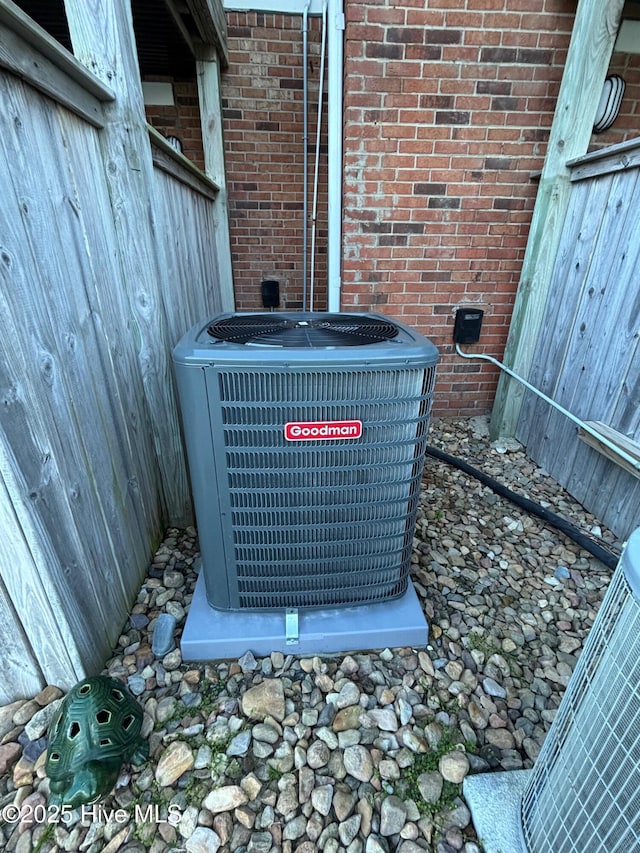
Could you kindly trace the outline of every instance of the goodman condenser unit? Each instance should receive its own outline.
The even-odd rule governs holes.
[[[297,608],[330,608],[377,602],[401,596],[407,589],[416,511],[422,474],[437,358],[437,348],[421,335],[385,317],[359,314],[262,313],[219,315],[191,330],[175,348],[174,357],[208,602],[214,608],[233,611]]]
[[[640,850],[640,630],[640,528],[630,536],[588,636],[533,769],[466,777],[464,792],[486,853],[510,850],[516,853],[625,853]]]
[[[640,531],[636,530],[630,537],[585,644],[537,761],[522,799],[522,823],[526,850],[530,853],[624,853],[640,848]]]

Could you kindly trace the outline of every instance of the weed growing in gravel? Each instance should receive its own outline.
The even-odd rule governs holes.
[[[183,793],[188,804],[193,803],[201,803],[206,793],[209,789],[209,784],[205,785],[206,781],[191,774],[183,790]]]
[[[427,803],[422,797],[419,787],[420,775],[438,770],[440,758],[449,752],[459,747],[460,741],[454,728],[444,727],[442,731],[442,736],[436,749],[432,749],[425,753],[416,755],[412,765],[405,770],[403,777],[395,786],[395,792],[404,799],[413,800],[422,815],[433,817],[442,811],[452,807],[461,790],[461,784],[444,781],[440,798],[434,803]]]
[[[436,693],[432,693],[432,677],[424,673],[420,678],[417,685],[420,687],[425,697],[425,701],[432,710],[441,710],[443,707],[443,703],[440,697]]]
[[[214,681],[205,678],[201,686],[200,693],[202,700],[199,710],[203,716],[208,716],[214,710],[214,706],[218,698],[224,691],[226,687],[226,682],[221,679]]]
[[[235,734],[231,732],[227,731],[223,733],[214,728],[210,729],[206,736],[206,743],[211,747],[212,751],[211,759],[208,766],[213,787],[216,787],[224,781],[225,776],[235,775],[238,764],[237,760],[228,758],[227,750]]]
[[[513,664],[519,664],[519,659],[516,652],[504,650],[500,645],[483,635],[478,634],[477,632],[471,631],[468,635],[468,647],[479,651],[483,653],[487,661],[494,655],[498,655]]]
[[[218,680],[214,681],[205,678],[200,686],[199,693],[201,700],[197,706],[187,706],[183,700],[178,699],[174,710],[170,717],[161,722],[157,721],[154,727],[156,731],[163,729],[180,720],[185,716],[195,711],[206,720],[216,708],[216,704],[219,697],[225,690],[226,684],[225,680]]]
[[[468,635],[468,646],[473,649],[482,652],[485,656],[487,660],[494,654],[505,655],[499,645],[484,636],[477,633],[478,632],[471,631]]]
[[[277,782],[281,779],[284,774],[282,770],[270,764],[268,766],[268,781],[273,782]]]
[[[40,853],[40,852],[44,845],[53,839],[55,830],[55,823],[50,823],[45,829],[40,836],[36,844],[32,849],[32,853]]]
[[[139,811],[143,813],[149,808],[154,810],[158,808],[158,812],[165,820],[173,792],[172,790],[161,787],[154,778],[149,787],[141,791],[134,782],[132,789],[132,798],[129,808],[132,814],[137,815]],[[135,820],[132,837],[139,842],[147,846],[152,842],[155,831],[155,823]]]

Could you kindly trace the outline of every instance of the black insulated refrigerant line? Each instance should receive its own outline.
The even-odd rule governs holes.
[[[432,446],[428,446],[426,450],[427,455],[446,463],[459,469],[490,488],[497,494],[509,500],[531,514],[536,516],[557,529],[613,571],[616,567],[619,559],[619,555],[599,544],[587,535],[571,522],[537,503],[515,492],[480,470],[475,468],[463,460],[448,454]]]

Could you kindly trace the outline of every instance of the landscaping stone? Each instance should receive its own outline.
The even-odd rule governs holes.
[[[239,806],[244,805],[247,801],[247,796],[239,786],[232,785],[216,788],[207,795],[203,802],[204,807],[214,814],[221,812],[225,812],[230,811]]]
[[[362,782],[367,782],[371,779],[374,770],[373,761],[370,751],[364,746],[360,745],[353,745],[345,749],[343,759],[346,772],[352,776],[353,778]]]
[[[281,723],[285,716],[285,702],[283,685],[280,679],[266,679],[259,684],[248,689],[242,697],[242,711],[248,718],[262,720],[268,717],[272,717]]]
[[[215,853],[220,847],[220,838],[213,830],[205,827],[198,827],[186,842],[186,850],[190,853]]]
[[[386,837],[399,834],[405,824],[407,816],[407,806],[400,798],[394,795],[390,795],[383,800],[381,808],[380,821],[380,831],[381,835]]]
[[[343,655],[297,657],[277,651],[261,659],[248,650],[237,660],[196,664],[182,661],[178,648],[152,651],[154,629],[164,614],[175,621],[175,641],[180,637],[196,580],[197,548],[194,529],[168,530],[145,579],[105,672],[133,686],[144,712],[143,732],[149,741],[150,759],[140,767],[123,766],[117,788],[99,807],[123,810],[124,824],[104,817],[55,826],[55,838],[43,841],[40,851],[166,853],[172,850],[313,853],[412,853],[416,851],[480,853],[468,808],[459,795],[462,780],[471,773],[533,766],[612,574],[578,546],[457,469],[428,458],[418,507],[411,576],[429,623],[429,647],[351,651]],[[526,457],[517,443],[494,449],[488,442],[482,418],[433,422],[429,442],[479,467],[514,490],[550,506],[587,531],[598,528],[602,543],[617,544],[611,534]],[[36,695],[0,709],[0,805],[41,804],[49,793],[44,767],[47,727],[64,692],[52,684]],[[28,853],[39,843],[41,827],[5,823],[0,829],[0,849]],[[160,810],[142,822],[134,806]]]
[[[439,764],[439,771],[445,781],[448,781],[456,784],[460,784],[468,774],[470,767],[469,761],[465,753],[459,750],[454,750],[440,757]]]
[[[182,775],[193,767],[194,763],[194,756],[190,747],[185,743],[181,741],[175,741],[167,747],[159,759],[155,775],[158,785],[162,787],[166,787],[171,785],[179,779]]]

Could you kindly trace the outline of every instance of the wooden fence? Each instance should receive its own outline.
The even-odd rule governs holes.
[[[0,14],[0,194],[2,201],[0,248],[0,523],[3,539],[0,561],[0,703],[31,694],[47,682],[67,687],[88,672],[99,672],[127,617],[150,558],[167,524],[183,524],[190,519],[189,492],[171,369],[170,350],[186,329],[200,318],[223,307],[214,242],[216,186],[154,134],[150,145],[141,98],[134,122],[129,102],[124,120],[118,113],[128,96],[94,81],[70,56],[35,32],[17,33]],[[108,14],[123,18],[98,31],[121,41],[125,4],[105,4]],[[123,45],[107,46],[114,56]]]
[[[600,421],[627,438],[640,443],[640,188],[640,139],[583,157],[572,164],[572,192],[547,303],[529,381],[583,421]],[[574,495],[581,503],[623,538],[640,525],[640,480],[578,439],[576,426],[537,397],[527,393],[516,435],[526,445],[528,454]]]

